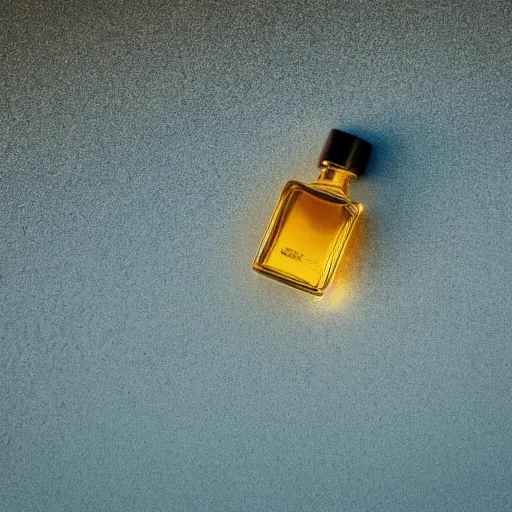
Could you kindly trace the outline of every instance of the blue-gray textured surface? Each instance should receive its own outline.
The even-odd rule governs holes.
[[[394,510],[503,511],[512,509],[512,339],[511,7],[511,2],[327,2],[156,2],[131,0],[126,2],[3,2],[1,9],[1,268],[0,511],[233,511],[387,511]],[[318,153],[331,126],[365,135],[377,148],[368,176],[352,188],[367,210],[333,289],[320,300],[259,276],[250,269],[251,260],[282,185],[287,179],[314,180]]]

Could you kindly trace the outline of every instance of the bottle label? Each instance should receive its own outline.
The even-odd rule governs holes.
[[[300,262],[302,259],[304,255],[290,248],[286,247],[281,249],[281,253],[285,256],[293,259]]]

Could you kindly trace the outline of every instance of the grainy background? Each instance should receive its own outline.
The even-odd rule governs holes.
[[[290,1],[227,2],[195,1],[3,1],[0,10],[1,65],[0,126],[0,252],[1,334],[0,357],[0,511],[510,511],[512,507],[512,176],[511,161],[512,5],[508,0],[452,2]],[[249,266],[282,184],[288,179],[315,180],[318,153],[331,127],[349,130],[372,141],[376,149],[367,177],[353,186],[353,195],[367,207],[331,293],[320,300],[256,275]]]

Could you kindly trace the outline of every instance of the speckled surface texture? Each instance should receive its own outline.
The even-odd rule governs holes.
[[[432,2],[309,2],[110,1],[106,2],[7,2],[0,6],[0,170],[0,511],[512,511],[512,106],[512,4],[508,1]],[[289,179],[315,180],[318,153],[331,127],[349,130],[375,143],[375,153],[367,177],[354,185],[352,194],[367,207],[333,288],[320,300],[254,274],[250,263],[282,185]]]

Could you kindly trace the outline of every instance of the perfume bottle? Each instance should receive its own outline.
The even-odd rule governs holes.
[[[371,152],[371,144],[350,134],[337,130],[331,130],[319,160],[320,174],[317,180],[309,185],[296,181],[290,181],[285,185],[263,237],[253,263],[254,270],[299,289],[317,295],[322,295],[334,275],[355,224],[363,209],[361,204],[353,201],[349,194],[349,185],[351,180],[363,174]]]

